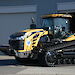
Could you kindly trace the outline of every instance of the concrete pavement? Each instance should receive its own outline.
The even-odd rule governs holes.
[[[16,62],[14,57],[12,56],[8,56],[1,52],[0,53],[0,75],[75,75],[75,63],[74,65],[70,64],[65,65],[67,64],[63,65],[58,65],[55,67],[43,67],[39,66],[35,63],[27,63],[23,65],[21,65],[17,62]]]

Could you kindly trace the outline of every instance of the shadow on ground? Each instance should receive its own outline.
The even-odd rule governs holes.
[[[18,65],[22,66],[20,65],[25,66],[39,66],[39,64],[35,61],[24,61],[26,62],[22,61],[24,62],[19,62],[14,59],[3,59],[5,60],[0,60],[0,66],[12,66],[10,65],[15,66],[20,66]]]
[[[4,52],[0,51],[0,56],[1,56],[5,57],[2,59],[2,57],[0,57],[0,66],[12,66],[10,65],[15,66],[21,65],[28,66],[39,66],[38,61],[32,61],[34,60],[26,61],[23,60],[23,62],[19,62],[14,59],[10,56],[5,54]],[[7,58],[9,57],[10,59]],[[6,57],[7,55],[8,57]],[[4,58],[5,58],[5,59],[4,60]]]
[[[15,59],[3,59],[5,60],[0,60],[0,66],[5,66],[12,65],[16,65],[17,63]]]

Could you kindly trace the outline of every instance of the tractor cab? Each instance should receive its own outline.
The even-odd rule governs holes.
[[[49,27],[49,32],[51,32],[52,31],[54,39],[55,38],[63,38],[67,36],[65,36],[67,32],[68,34],[70,31],[70,19],[73,17],[71,15],[63,14],[52,14],[48,15],[42,16],[42,26],[45,27]]]

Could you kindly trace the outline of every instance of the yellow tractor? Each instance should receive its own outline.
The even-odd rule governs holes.
[[[32,59],[34,60],[38,59],[38,61],[39,61],[41,65],[46,66],[54,66],[55,64],[64,63],[64,61],[67,63],[74,63],[75,53],[75,34],[70,31],[70,20],[72,17],[71,15],[67,14],[48,14],[50,15],[46,15],[42,16],[42,24],[41,26],[43,27],[33,29],[29,29],[18,32],[15,33],[10,36],[10,38],[9,42],[11,50],[15,53],[15,56],[16,60],[21,61],[21,59],[25,59],[24,60],[28,59]]]

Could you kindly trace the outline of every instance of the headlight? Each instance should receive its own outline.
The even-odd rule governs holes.
[[[16,37],[17,40],[24,40],[24,36],[20,36],[22,37]]]
[[[22,37],[20,38],[24,40],[25,37],[24,36],[20,36]]]
[[[16,40],[21,40],[21,38],[20,37],[16,37]]]

